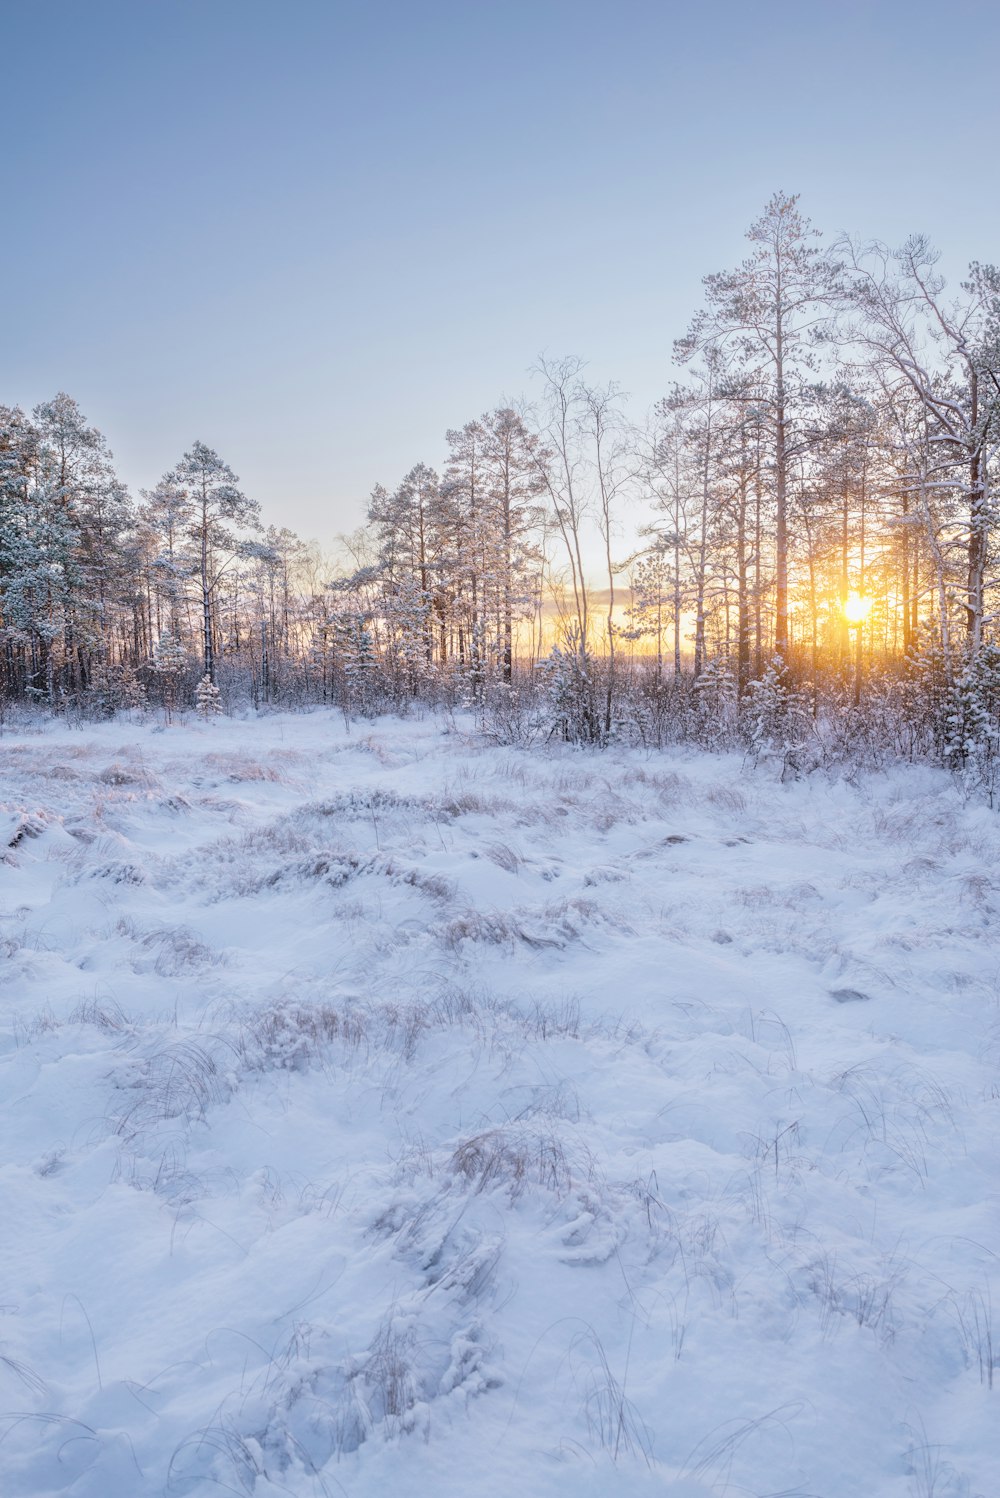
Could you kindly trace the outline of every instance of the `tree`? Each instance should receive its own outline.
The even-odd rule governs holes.
[[[484,675],[484,650],[483,591],[489,546],[489,530],[484,469],[485,429],[480,421],[470,421],[461,428],[447,431],[446,440],[449,450],[441,492],[445,503],[450,507],[454,532],[454,582],[460,664],[468,666],[474,700],[479,701]]]
[[[661,402],[657,408],[658,423],[650,434],[646,456],[644,478],[653,511],[658,518],[642,528],[642,533],[653,540],[648,554],[653,568],[650,577],[655,589],[654,605],[658,627],[662,626],[661,604],[665,585],[669,584],[672,636],[673,674],[679,677],[682,671],[682,617],[687,598],[689,578],[686,562],[689,497],[685,469],[687,455],[684,424],[680,413],[667,402]],[[658,677],[661,666],[658,630]],[[634,619],[632,628],[643,627]]]
[[[974,655],[982,647],[987,574],[994,523],[990,484],[1000,445],[1000,270],[974,263],[959,299],[945,297],[945,281],[935,269],[938,257],[924,236],[914,235],[895,254],[879,242],[863,248],[844,238],[841,245],[849,261],[844,301],[857,315],[849,335],[878,369],[889,397],[915,400],[925,420],[927,453],[912,475],[925,496],[934,491],[959,498],[966,508],[964,602],[967,643]]]
[[[125,548],[135,520],[127,488],[117,477],[106,440],[96,428],[88,426],[76,401],[62,392],[51,401],[40,404],[32,414],[38,430],[44,482],[72,538],[67,562],[72,599],[68,620],[67,659],[71,661],[71,679],[76,685],[85,682],[91,655],[109,656],[113,605],[118,602],[125,562]]]
[[[579,440],[581,414],[585,398],[581,378],[584,362],[574,355],[559,359],[540,358],[534,370],[544,379],[541,418],[541,433],[545,446],[545,459],[537,465],[565,551],[574,603],[573,633],[581,651],[585,651],[589,633],[589,591],[583,557],[584,527],[590,506],[585,474],[585,456]]]
[[[668,420],[673,411],[681,416],[678,430],[684,449],[682,468],[689,493],[684,504],[686,524],[685,545],[689,568],[693,578],[693,598],[695,625],[693,674],[697,680],[705,663],[706,649],[706,617],[709,583],[710,524],[717,496],[720,457],[717,430],[721,419],[720,384],[720,359],[715,349],[708,349],[705,369],[695,371],[693,387],[677,386],[658,408],[661,416]]]
[[[196,564],[200,587],[204,673],[215,683],[214,604],[219,583],[228,566],[239,556],[247,554],[246,542],[235,536],[229,527],[233,524],[255,530],[260,530],[259,505],[239,491],[237,477],[215,452],[200,442],[195,442],[178,465],[162,482],[180,490],[179,502],[186,502],[189,519],[189,534],[196,547]]]
[[[144,543],[151,614],[155,603],[155,634],[166,626],[175,636],[180,633],[186,583],[197,567],[190,546],[194,520],[193,496],[174,475],[167,474],[153,491],[142,491],[143,507],[140,518],[140,527]],[[149,629],[154,632],[152,618]]]
[[[655,643],[656,681],[660,685],[663,672],[663,644],[669,597],[673,589],[673,570],[669,561],[670,553],[668,539],[658,537],[647,554],[633,559],[629,573],[629,603],[627,607],[628,626],[620,632],[623,639],[632,641],[651,637]]]
[[[109,659],[117,608],[125,605],[123,586],[132,516],[127,490],[116,477],[105,439],[96,429],[87,426],[76,402],[66,394],[37,406],[29,421],[20,410],[0,411],[0,596],[7,639],[7,675],[35,693],[44,689],[53,704],[60,690],[86,686],[95,659]]]
[[[793,420],[813,364],[812,351],[818,331],[830,320],[839,283],[839,267],[811,241],[819,235],[797,209],[798,197],[777,193],[747,233],[755,249],[736,271],[711,274],[704,279],[707,307],[695,317],[686,336],[675,344],[676,356],[684,363],[699,351],[733,352],[752,376],[767,418],[774,479],[775,535],[775,651],[785,657],[789,636],[788,549],[788,489]]]
[[[541,512],[536,502],[544,489],[546,454],[542,440],[528,429],[521,416],[509,406],[502,406],[482,417],[484,487],[486,498],[488,533],[493,541],[487,551],[487,578],[497,603],[499,655],[503,680],[512,682],[514,621],[525,614],[532,601],[530,578],[539,558],[531,540],[541,521]]]
[[[608,605],[606,619],[607,659],[604,712],[604,735],[610,738],[614,695],[616,687],[616,659],[614,614],[616,598],[615,582],[618,569],[613,560],[612,541],[618,522],[617,507],[634,480],[639,466],[631,436],[627,430],[621,404],[621,394],[617,386],[610,384],[604,387],[584,387],[582,391],[584,409],[583,420],[590,447],[597,525],[601,537],[608,584]]]
[[[170,722],[175,704],[178,684],[187,664],[187,653],[182,643],[174,636],[166,632],[158,640],[152,656],[151,667],[161,684],[166,721]]]
[[[206,674],[200,680],[195,691],[195,700],[198,716],[207,721],[223,712],[220,691]]]
[[[386,587],[386,616],[402,642],[413,690],[416,684],[413,644],[419,634],[425,666],[429,667],[433,659],[432,608],[432,580],[436,570],[435,541],[440,519],[440,487],[437,473],[423,463],[417,463],[391,495],[380,485],[373,491],[367,514],[376,531],[379,559]]]

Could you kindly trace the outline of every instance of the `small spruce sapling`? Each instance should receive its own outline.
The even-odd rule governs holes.
[[[222,713],[221,694],[206,672],[198,683],[195,694],[196,709],[200,718],[207,721]]]
[[[164,632],[160,637],[154,649],[152,661],[152,670],[160,681],[166,720],[168,724],[171,722],[172,712],[176,704],[178,681],[187,664],[187,653],[182,643],[169,632]]]
[[[594,663],[578,626],[574,623],[567,628],[563,649],[555,645],[547,659],[539,663],[545,679],[545,694],[552,719],[550,735],[571,743],[599,744],[603,742],[600,719],[597,707],[593,676]]]

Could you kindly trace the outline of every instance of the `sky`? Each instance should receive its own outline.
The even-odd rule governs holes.
[[[799,194],[802,211],[830,236],[844,230],[896,244],[918,229],[940,246],[943,270],[957,282],[970,260],[1000,259],[999,91],[1000,7],[986,0],[870,0],[677,3],[673,0],[347,3],[336,0],[0,0],[5,57],[0,103],[4,286],[0,403],[30,406],[64,388],[105,435],[132,490],[150,487],[197,438],[216,448],[262,505],[265,520],[328,544],[360,523],[374,483],[394,485],[415,462],[442,463],[445,431],[535,387],[529,370],[540,354],[582,356],[594,381],[618,380],[640,417],[677,377],[670,351],[700,303],[702,276],[743,259],[746,229],[775,190]]]

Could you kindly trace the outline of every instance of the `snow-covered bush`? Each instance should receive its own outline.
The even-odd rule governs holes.
[[[712,658],[707,661],[700,675],[693,681],[693,699],[690,714],[688,732],[696,742],[707,747],[730,747],[736,730],[738,705],[737,684],[727,661],[723,658]]]
[[[921,632],[908,658],[902,682],[902,707],[907,719],[924,738],[927,752],[940,762],[946,759],[946,748],[950,734],[948,722],[954,711],[951,668],[937,632],[927,626]]]
[[[379,678],[373,638],[366,617],[358,613],[345,613],[336,621],[335,636],[342,679],[342,704],[347,713],[355,712],[366,716],[377,710],[379,699]]]
[[[803,693],[792,686],[786,664],[776,655],[769,663],[762,677],[749,683],[741,714],[741,731],[749,751],[756,756],[767,750],[787,755],[800,748],[810,733],[812,721],[808,703]]]
[[[1000,770],[1000,650],[988,644],[967,662],[945,697],[944,752],[945,762],[958,772],[967,788],[985,795],[990,805],[994,804]]]
[[[133,668],[127,665],[112,665],[100,663],[93,667],[87,689],[81,694],[80,707],[85,716],[104,717],[113,717],[117,711],[143,708],[146,704],[146,688]]]
[[[532,685],[512,684],[501,681],[491,681],[481,684],[479,719],[481,730],[493,742],[501,745],[526,746],[536,741],[545,728],[544,706]]]
[[[555,646],[540,667],[544,680],[544,692],[549,724],[549,736],[574,744],[600,744],[604,739],[595,678],[595,661],[577,633],[569,632],[562,648]]]

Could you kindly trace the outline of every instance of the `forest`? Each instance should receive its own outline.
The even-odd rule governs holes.
[[[372,489],[364,528],[343,540],[335,563],[285,528],[268,524],[224,457],[197,440],[155,487],[134,498],[118,476],[106,440],[66,393],[26,411],[0,407],[0,697],[6,710],[27,702],[91,719],[146,705],[166,710],[329,702],[363,715],[422,701],[472,706],[495,737],[518,741],[542,735],[578,742],[773,744],[791,754],[811,742],[824,752],[928,758],[991,782],[1000,700],[997,478],[1000,458],[1000,271],[973,263],[959,287],[946,285],[929,240],[916,234],[899,249],[820,235],[792,197],[777,193],[748,230],[749,254],[735,269],[705,275],[703,301],[680,338],[664,340],[664,394],[648,417],[635,420],[617,383],[592,383],[582,358],[539,358],[530,401],[511,400],[446,432],[440,470],[418,461],[395,486]]]

